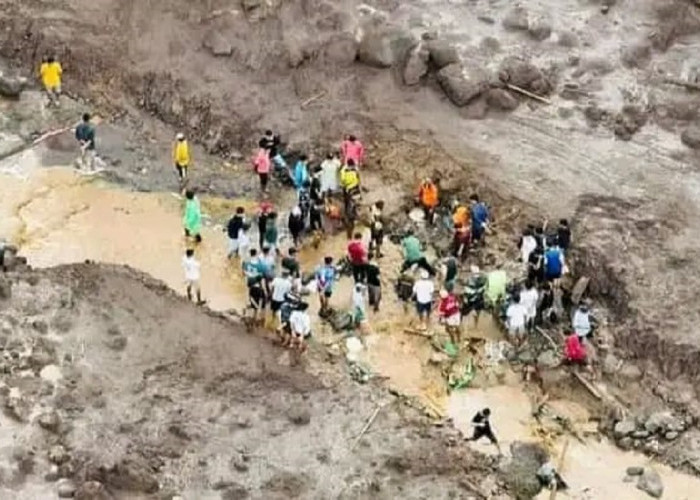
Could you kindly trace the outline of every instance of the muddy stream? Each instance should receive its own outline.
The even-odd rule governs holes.
[[[0,237],[15,243],[32,266],[43,267],[88,260],[130,265],[163,281],[180,293],[185,293],[181,258],[186,246],[181,223],[181,199],[174,193],[149,193],[133,192],[110,185],[98,177],[84,176],[66,167],[39,168],[39,158],[29,151],[0,165]],[[484,407],[491,407],[493,426],[507,454],[510,442],[536,440],[530,403],[518,377],[503,367],[495,377],[478,376],[474,388],[457,391],[448,396],[444,378],[429,362],[433,349],[426,338],[403,333],[414,319],[411,311],[405,311],[394,295],[391,283],[401,262],[398,247],[387,245],[382,265],[384,285],[383,309],[377,316],[370,313],[370,329],[361,358],[375,372],[386,378],[388,385],[405,394],[417,397],[453,420],[458,428],[468,435],[472,414]],[[631,483],[622,482],[626,467],[648,464],[649,459],[641,454],[621,451],[603,439],[588,438],[584,444],[570,438],[562,473],[572,488],[558,498],[593,499],[609,498],[624,499],[650,498]],[[242,309],[247,299],[239,264],[226,259],[226,239],[221,225],[210,221],[222,221],[240,204],[252,209],[251,201],[202,198],[203,212],[212,218],[203,230],[203,241],[196,253],[202,265],[202,290],[210,308],[217,310]],[[664,497],[676,500],[695,498],[694,490],[700,489],[700,479],[682,474],[659,464],[654,464],[664,480]],[[300,257],[302,267],[308,271],[320,263],[324,255],[343,256],[346,243],[343,235],[326,238],[320,249],[303,248]],[[586,410],[572,401],[553,401],[553,405],[576,424],[585,425],[589,419]],[[501,332],[488,320],[484,320],[476,332],[471,321],[467,322],[468,334],[497,341]],[[343,278],[333,299],[334,307],[350,307],[351,279]],[[316,342],[328,345],[333,344],[334,334],[326,327],[316,324]],[[553,456],[557,457],[567,437],[561,436],[548,443]],[[471,444],[477,450],[491,454],[496,452],[487,441]],[[314,298],[311,303],[314,310],[318,307]],[[550,498],[546,491],[540,498]],[[282,242],[285,251],[289,242]]]

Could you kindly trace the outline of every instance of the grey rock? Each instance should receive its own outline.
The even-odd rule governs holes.
[[[559,365],[561,361],[559,355],[555,352],[551,350],[542,352],[538,357],[537,362],[540,366],[547,368],[553,368]]]
[[[28,82],[26,78],[5,73],[0,71],[0,96],[7,98],[12,98],[14,99],[19,98],[22,92],[27,86]]]
[[[626,474],[630,476],[640,476],[644,473],[644,469],[645,468],[641,467],[631,466],[633,467],[628,467],[626,470]]]
[[[651,44],[645,41],[643,41],[624,48],[621,54],[621,61],[626,68],[642,68],[648,65],[651,59]]]
[[[112,350],[118,351],[122,351],[126,348],[128,341],[126,337],[122,335],[114,336],[104,340],[104,345],[108,348]]]
[[[665,433],[664,438],[669,441],[672,441],[678,438],[679,434],[679,433],[674,431],[670,431]]]
[[[543,72],[534,65],[524,60],[515,57],[511,57],[503,61],[499,70],[499,78],[502,82],[511,84],[532,92],[542,95],[550,94],[552,88],[552,84]]]
[[[557,40],[559,45],[563,47],[571,48],[579,46],[579,40],[576,34],[569,31],[559,32],[557,35]]]
[[[551,25],[549,21],[543,18],[539,18],[529,23],[527,30],[530,37],[535,40],[540,41],[546,40],[550,37],[552,33],[552,29]]]
[[[695,124],[694,124],[684,130],[681,134],[681,142],[690,148],[695,149],[700,149],[700,126]]]
[[[634,420],[630,419],[626,419],[616,423],[613,430],[614,436],[618,439],[631,435],[636,429],[636,424]]]
[[[411,48],[415,45],[415,41],[409,32],[397,29],[385,29],[383,30],[370,31],[363,36],[360,42],[358,52],[358,59],[363,63],[370,66],[381,68],[388,68],[401,61],[408,53]]]
[[[202,43],[204,47],[210,51],[212,55],[219,57],[225,57],[233,55],[233,46],[221,32],[214,30],[210,30],[205,36]]]
[[[617,358],[613,353],[609,353],[603,358],[602,369],[603,373],[607,375],[612,375],[616,373],[619,362],[619,358]]]
[[[311,419],[311,415],[310,411],[306,408],[301,408],[293,407],[287,414],[288,419],[295,425],[308,425]]]
[[[459,64],[451,64],[438,72],[437,76],[438,82],[447,96],[456,106],[463,107],[488,89],[489,83],[488,74],[480,68],[473,66],[469,68]]]
[[[75,496],[76,488],[75,484],[69,479],[63,478],[58,481],[57,486],[57,493],[60,498],[72,498]]]
[[[683,422],[679,419],[673,416],[670,412],[665,411],[663,412],[657,412],[651,415],[646,420],[644,424],[645,429],[651,433],[662,432],[666,430],[674,430],[683,428]]]
[[[642,371],[635,365],[627,363],[626,362],[618,372],[618,377],[627,381],[638,381],[642,379],[643,375]]]
[[[59,475],[59,468],[56,464],[52,464],[49,469],[44,476],[45,481],[49,482],[53,482],[58,480],[60,476]]]
[[[65,448],[61,445],[56,445],[51,447],[48,453],[48,458],[50,462],[57,465],[61,465],[69,460],[69,456]]]
[[[355,39],[349,35],[347,36],[340,36],[330,40],[329,42],[324,45],[322,52],[325,60],[338,65],[345,66],[353,64],[357,58],[358,54],[358,45]]]
[[[631,437],[627,436],[628,437],[624,437],[617,442],[618,445],[621,449],[626,450],[632,449],[635,443]]]
[[[410,86],[419,84],[421,80],[428,72],[428,67],[429,51],[420,44],[411,50],[406,60],[405,66],[403,70],[403,80],[405,84]]]
[[[489,90],[486,95],[487,102],[490,107],[499,110],[508,111],[516,109],[519,103],[518,99],[510,92],[504,89],[493,88]]]
[[[651,439],[653,440],[648,441],[643,444],[643,450],[648,453],[653,454],[658,454],[660,451],[660,447],[659,442],[655,439]]]
[[[448,42],[440,40],[432,40],[426,45],[429,53],[429,60],[431,64],[435,69],[440,70],[449,65],[459,63],[459,56],[455,47]]]
[[[503,19],[502,24],[505,29],[516,31],[521,30],[523,31],[528,29],[529,25],[528,18],[528,14],[526,9],[518,6],[510,10]]]
[[[643,430],[638,430],[632,433],[632,437],[635,439],[645,439],[649,437],[651,435],[649,431]]]
[[[74,497],[77,500],[112,500],[113,496],[108,492],[106,488],[101,482],[92,480],[94,481],[88,481],[82,484],[76,491]]]
[[[654,498],[661,498],[663,494],[664,488],[661,478],[657,471],[650,467],[646,467],[643,474],[639,478],[637,485],[637,488],[645,492],[650,496]]]
[[[44,429],[54,433],[58,431],[61,423],[60,418],[57,412],[53,410],[42,413],[37,419],[38,425]]]

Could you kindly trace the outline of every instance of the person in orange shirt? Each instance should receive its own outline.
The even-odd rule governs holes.
[[[462,204],[457,201],[453,204],[454,208],[452,219],[454,227],[460,225],[463,227],[468,227],[470,222],[470,215],[469,208]]]
[[[429,178],[425,178],[419,187],[418,200],[425,213],[425,219],[427,224],[432,225],[434,222],[435,210],[439,202],[439,193],[437,185]]]
[[[42,63],[40,67],[40,75],[45,89],[49,98],[49,103],[58,106],[59,104],[59,97],[61,93],[62,68],[59,62],[53,57],[47,57]]]

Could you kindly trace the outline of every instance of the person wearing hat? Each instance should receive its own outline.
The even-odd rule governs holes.
[[[461,341],[460,327],[461,323],[460,305],[459,301],[453,291],[442,289],[440,292],[440,301],[438,307],[438,313],[441,321],[444,325],[452,343],[455,347],[459,348]]]
[[[429,325],[429,320],[433,303],[433,297],[435,290],[435,286],[433,282],[430,278],[430,274],[427,270],[423,269],[420,274],[420,278],[414,283],[413,290],[413,298],[416,303],[416,308],[419,319],[422,325],[425,330]]]
[[[173,159],[180,184],[182,185],[186,182],[189,166],[191,161],[189,147],[188,143],[184,134],[180,132],[176,136],[176,141],[173,150]]]

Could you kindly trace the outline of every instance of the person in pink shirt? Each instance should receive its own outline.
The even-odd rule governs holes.
[[[254,168],[259,177],[261,189],[263,192],[267,192],[267,186],[269,179],[269,174],[271,166],[271,162],[268,149],[260,148],[254,158],[253,162]]]
[[[347,165],[348,160],[352,159],[358,167],[362,164],[365,152],[364,147],[360,141],[353,135],[348,135],[341,145],[341,150],[343,163]]]

